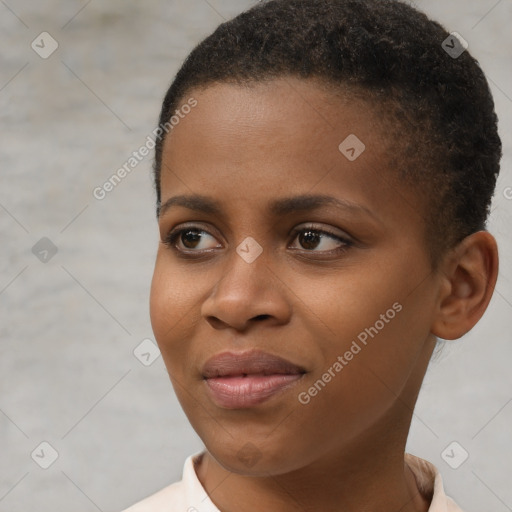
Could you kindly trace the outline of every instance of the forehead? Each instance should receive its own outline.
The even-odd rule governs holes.
[[[238,204],[250,204],[254,207],[268,202],[269,198],[309,193],[326,194],[359,203],[391,221],[417,215],[414,198],[393,182],[388,162],[392,144],[377,114],[368,103],[349,96],[335,95],[311,81],[288,78],[245,86],[230,84],[217,84],[194,90],[182,100],[185,104],[191,96],[197,101],[197,106],[178,123],[167,137],[163,153],[161,182],[163,203],[170,195],[190,193],[207,194],[227,201],[226,208]]]
[[[304,158],[321,162],[330,156],[336,158],[340,156],[339,145],[348,135],[355,135],[372,146],[371,151],[375,154],[386,141],[386,128],[381,125],[381,116],[375,114],[370,104],[352,96],[331,92],[326,86],[320,87],[321,82],[287,77],[264,82],[259,82],[242,85],[221,83],[194,90],[183,100],[182,105],[193,95],[199,105],[168,135],[166,147],[181,146],[185,143],[199,144],[204,151],[214,149],[219,156],[223,149],[229,152],[230,159],[247,159],[248,152],[254,153],[261,149],[270,149],[276,154],[286,153],[289,158]]]

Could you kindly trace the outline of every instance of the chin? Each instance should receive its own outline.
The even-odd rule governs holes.
[[[275,451],[271,451],[268,446],[262,451],[249,441],[244,441],[237,446],[224,446],[213,450],[207,447],[210,454],[225,470],[244,476],[264,477],[286,473],[297,469],[296,461],[290,460],[286,458],[287,453],[276,447]]]

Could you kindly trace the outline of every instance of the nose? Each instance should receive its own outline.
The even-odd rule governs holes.
[[[201,314],[214,329],[223,329],[230,328],[240,332],[248,329],[250,325],[264,321],[269,325],[281,325],[290,320],[291,308],[287,295],[287,288],[280,278],[272,271],[264,258],[260,256],[249,264],[237,254],[235,254],[233,263],[229,262],[229,269],[222,275],[201,307]]]

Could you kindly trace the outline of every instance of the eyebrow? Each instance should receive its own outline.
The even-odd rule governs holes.
[[[270,202],[268,206],[269,212],[275,216],[281,216],[296,212],[309,212],[327,206],[334,206],[338,208],[356,213],[361,213],[370,216],[380,222],[380,221],[372,211],[365,206],[347,200],[325,195],[300,195],[298,196],[281,198]],[[191,210],[197,211],[213,215],[222,215],[222,208],[219,202],[206,196],[196,195],[179,195],[170,198],[158,207],[158,218],[174,206],[181,206]]]

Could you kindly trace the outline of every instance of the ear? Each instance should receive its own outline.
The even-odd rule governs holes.
[[[497,278],[499,262],[497,245],[494,237],[486,231],[479,231],[465,238],[454,248],[446,259],[441,270],[441,282],[439,290],[437,309],[431,329],[432,333],[437,337],[448,340],[458,339],[472,329],[485,312],[493,294]]]

